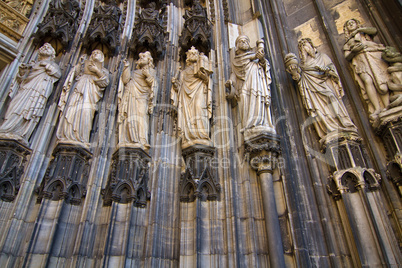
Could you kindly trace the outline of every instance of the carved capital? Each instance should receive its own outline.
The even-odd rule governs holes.
[[[245,141],[245,152],[246,156],[250,157],[250,164],[252,168],[256,170],[260,174],[266,172],[272,173],[277,167],[278,163],[278,157],[281,153],[281,149],[279,141],[279,137],[275,134],[271,133],[262,133],[250,139]]]

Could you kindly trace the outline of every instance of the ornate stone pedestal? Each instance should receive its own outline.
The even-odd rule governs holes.
[[[147,202],[150,198],[150,194],[148,190],[148,177],[150,157],[143,149],[139,148],[121,147],[113,154],[111,171],[108,180],[106,187],[103,191],[104,205],[111,205],[113,201],[125,204],[134,201],[134,206],[145,207]]]
[[[379,194],[381,177],[371,168],[369,168],[369,164],[364,160],[369,158],[364,156],[364,150],[360,140],[357,135],[345,135],[341,133],[338,139],[330,141],[326,144],[326,151],[330,156],[333,161],[331,165],[334,172],[330,177],[327,189],[336,201],[341,217],[345,217],[342,222],[346,233],[350,233],[354,238],[354,243],[350,242],[350,247],[356,249],[359,255],[359,261],[363,267],[368,265],[380,266],[383,258],[394,258],[392,251],[381,251],[381,248],[393,248],[397,251],[397,244],[382,218],[386,217]]]
[[[385,126],[377,128],[377,133],[381,136],[384,143],[385,149],[386,147],[389,162],[387,166],[389,179],[390,178],[399,190],[399,192],[402,196],[402,120],[399,119],[395,122],[388,122]]]
[[[39,195],[38,202],[40,202],[44,198],[56,201],[65,199],[67,203],[70,203],[74,205],[80,205],[84,196],[85,198],[90,166],[90,161],[92,154],[86,149],[75,144],[59,143],[53,151],[53,160],[52,160],[40,187],[37,191]]]
[[[215,163],[214,159],[215,147],[197,144],[182,150],[182,153],[186,164],[185,171],[182,175],[179,186],[180,192],[180,202],[192,202],[197,198],[202,201],[219,199],[219,195],[221,188],[220,184],[217,182],[214,170],[214,166],[220,163]]]
[[[285,267],[284,252],[281,231],[276,202],[273,180],[273,172],[277,167],[280,150],[279,138],[276,134],[270,133],[262,133],[245,141],[245,152],[249,154],[251,167],[256,170],[260,180],[262,197],[263,199],[263,206],[265,217],[265,221],[268,238],[268,247],[270,263],[270,267]]]
[[[26,164],[27,163],[27,159],[31,152],[29,148],[22,144],[17,141],[9,139],[0,139],[0,199],[4,201],[11,202],[13,201],[18,193],[20,186],[21,181],[20,180]]]

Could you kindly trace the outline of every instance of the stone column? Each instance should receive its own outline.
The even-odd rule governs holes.
[[[106,188],[102,190],[105,206],[111,206],[110,218],[107,236],[109,237],[105,246],[104,261],[103,265],[110,267],[121,267],[126,265],[127,252],[132,251],[133,245],[128,245],[129,237],[129,233],[136,232],[131,227],[132,213],[139,212],[133,210],[133,205],[144,209],[150,197],[148,189],[148,176],[150,157],[142,148],[136,148],[124,147],[117,149],[112,158],[112,165]],[[141,223],[137,222],[135,227],[145,225],[145,222]],[[144,221],[145,217],[136,217]],[[142,244],[140,240],[136,242]]]
[[[270,267],[285,267],[284,253],[280,225],[278,215],[273,182],[273,172],[277,167],[278,156],[280,152],[279,139],[275,134],[265,133],[267,134],[261,134],[245,142],[245,151],[250,154],[250,164],[252,168],[256,170],[260,181],[262,194],[266,228],[268,239],[267,238],[270,263]]]
[[[71,144],[59,143],[53,151],[53,158],[42,182],[40,186],[36,191],[38,195],[37,201],[40,205],[39,214],[42,216],[36,224],[35,228],[25,261],[24,265],[31,266],[39,265],[40,266],[53,264],[58,262],[58,258],[68,259],[71,255],[74,244],[63,245],[63,241],[68,241],[70,236],[77,234],[78,230],[77,214],[81,214],[82,210],[82,199],[86,196],[86,191],[88,176],[92,154],[85,148]]]
[[[213,159],[216,148],[199,144],[188,147],[182,151],[186,166],[181,178],[179,187],[181,204],[180,208],[181,224],[182,229],[181,234],[180,267],[194,266],[201,267],[209,266],[212,260],[211,255],[214,255],[215,250],[221,246],[214,244],[215,240],[212,234],[213,230],[218,228],[210,217],[210,213],[212,213],[215,202],[219,200],[221,188],[216,178],[215,168],[213,166]]]

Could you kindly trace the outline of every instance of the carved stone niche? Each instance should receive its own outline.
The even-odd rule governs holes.
[[[215,160],[214,156],[216,148],[204,145],[194,145],[187,148],[182,151],[186,166],[184,174],[182,173],[179,185],[180,197],[180,202],[193,202],[197,197],[200,201],[215,200],[219,200],[221,190],[221,186],[216,179],[214,164],[218,164]]]
[[[183,16],[185,20],[184,26],[181,35],[179,39],[179,44],[181,44],[181,50],[180,54],[182,61],[185,61],[186,56],[185,54],[193,45],[200,53],[202,52],[206,55],[208,55],[211,49],[212,37],[212,24],[208,18],[207,14],[207,10],[201,4],[199,0],[192,0],[190,4],[190,0],[188,4],[190,7],[191,5],[190,9],[186,10]]]
[[[80,5],[78,0],[54,0],[50,3],[48,11],[45,17],[42,22],[38,25],[38,29],[35,35],[34,42],[41,43],[46,42],[50,42],[55,39],[59,41],[62,47],[60,48],[54,46],[57,54],[62,50],[67,48],[69,44],[73,39],[77,31],[78,27],[78,20],[80,13]]]
[[[86,194],[86,189],[90,167],[90,162],[92,155],[90,152],[82,147],[75,145],[59,143],[53,151],[53,158],[42,182],[40,187],[36,191],[38,194],[37,202],[40,203],[43,198],[50,199],[56,201],[64,199],[68,203],[75,205],[80,205]]]
[[[148,189],[149,168],[149,164],[151,160],[150,156],[141,148],[135,148],[121,147],[112,155],[112,165],[107,184],[105,189],[102,189],[102,193],[105,206],[110,206],[114,200],[114,202],[126,204],[127,203],[134,202],[134,206],[139,207],[145,207],[150,197],[150,193]]]
[[[165,0],[161,1],[141,1],[139,11],[136,15],[136,19],[132,37],[129,43],[130,50],[133,52],[134,58],[138,57],[139,53],[147,51],[150,51],[152,55],[155,62],[160,58],[165,48],[165,42],[166,32],[163,26],[164,19],[166,7],[166,1]]]
[[[122,11],[118,6],[121,1],[119,0],[99,0],[99,5],[95,7],[88,29],[84,38],[83,39],[83,46],[87,48],[88,51],[93,51],[99,44],[106,47],[106,49],[101,49],[104,53],[107,48],[109,56],[115,53],[116,49],[121,43],[120,39],[122,31]]]
[[[360,190],[373,191],[378,190],[380,187],[381,178],[379,174],[375,173],[374,169],[370,169],[359,167],[354,167],[349,169],[345,170],[336,171],[333,175],[330,176],[328,181],[327,188],[328,193],[332,195],[335,200],[339,200],[343,194],[356,192]]]
[[[12,202],[15,198],[18,193],[20,187],[21,179],[27,160],[28,154],[30,156],[31,150],[17,141],[5,139],[0,139],[0,199],[7,202]]]
[[[337,134],[336,138],[331,140],[324,144],[322,148],[325,153],[327,162],[333,172],[341,170],[346,170],[350,168],[359,167],[368,167],[369,163],[364,159],[367,159],[365,150],[361,143],[362,139],[356,133],[352,132],[341,132]]]

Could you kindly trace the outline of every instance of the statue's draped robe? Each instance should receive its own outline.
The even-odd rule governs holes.
[[[135,70],[130,78],[130,69],[128,68],[123,71],[122,80],[124,87],[123,92],[119,92],[119,96],[120,100],[118,121],[119,125],[119,144],[130,144],[139,143],[142,145],[148,146],[149,119],[148,113],[153,97],[154,70],[150,70],[151,76],[147,78],[142,74],[142,70]]]
[[[383,49],[383,46],[372,41],[370,35],[364,33],[364,28],[362,31],[357,32],[352,36],[347,41],[343,48],[346,53],[352,50],[354,46],[360,43],[367,48],[360,51],[353,57],[351,61],[351,65],[355,75],[355,79],[358,83],[361,89],[363,97],[368,105],[370,113],[374,112],[374,107],[369,100],[367,94],[364,83],[359,75],[364,73],[369,75],[373,81],[375,87],[377,91],[378,97],[382,106],[382,108],[386,108],[384,104],[381,101],[380,94],[388,94],[388,92],[382,92],[380,86],[386,84],[389,79],[389,75],[387,71],[388,65],[381,57],[382,51],[378,51],[378,49]],[[375,50],[373,51],[367,51],[369,50]]]
[[[60,78],[61,74],[60,69],[54,61],[44,60],[34,64],[34,65],[25,79],[23,79],[17,93],[10,103],[6,113],[4,122],[0,128],[0,132],[13,134],[28,140],[44,112],[47,100],[52,92],[54,83]],[[45,66],[49,64],[54,67],[55,71],[52,73],[46,70]]]
[[[97,109],[97,103],[103,96],[103,90],[109,83],[109,78],[108,71],[104,68],[102,68],[103,76],[100,78],[85,67],[82,73],[79,73],[79,66],[77,66],[73,72],[78,72],[78,80],[71,95],[68,105],[64,111],[57,133],[59,140],[66,142],[70,141],[84,143],[89,143],[90,133],[92,129],[93,121],[95,112]]]
[[[329,67],[338,76],[335,67],[330,59],[327,55],[317,52],[315,58],[309,57],[306,63],[300,66],[302,71],[301,78],[298,83],[299,88],[303,103],[308,112],[309,116],[314,117],[314,124],[320,138],[322,138],[331,132],[348,130],[357,132],[356,128],[351,120],[345,107],[341,99],[343,92],[340,82],[334,80],[327,76],[324,72],[317,70],[316,66],[325,67]]]
[[[255,52],[250,50],[244,53],[235,55],[232,61],[232,74],[231,79],[235,84],[237,94],[240,99],[239,103],[242,126],[242,130],[251,129],[255,127],[265,127],[272,128],[272,122],[270,110],[271,97],[270,92],[270,87],[271,79],[269,71],[269,64],[267,60],[264,64],[256,61]]]
[[[191,142],[207,144],[210,144],[209,132],[210,128],[209,120],[212,115],[211,90],[210,83],[206,83],[194,74],[194,65],[189,65],[181,72],[181,86],[178,93],[178,127],[182,134],[183,140],[184,143]]]

